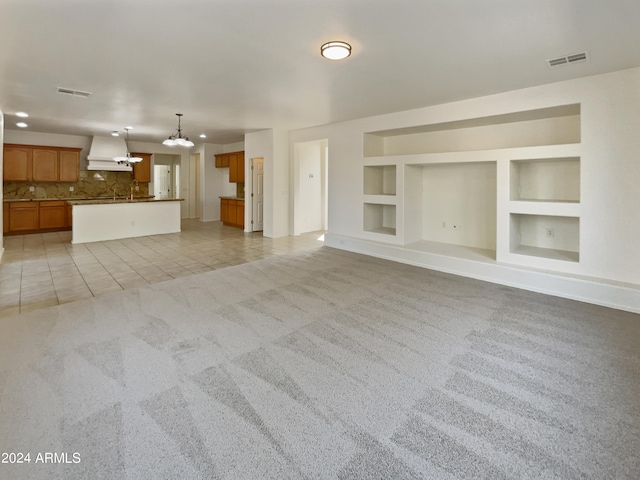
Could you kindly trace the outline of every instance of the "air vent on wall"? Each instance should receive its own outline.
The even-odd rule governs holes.
[[[86,98],[93,94],[89,92],[88,92],[71,89],[68,88],[58,87],[58,93],[60,93],[74,96]]]
[[[576,63],[588,61],[588,52],[581,52],[583,53],[574,54],[556,58],[547,60],[548,67],[554,67]]]

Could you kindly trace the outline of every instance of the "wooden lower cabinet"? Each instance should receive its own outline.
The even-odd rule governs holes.
[[[66,201],[62,200],[35,200],[33,201],[9,201],[3,203],[3,233],[7,235],[70,230],[72,226],[72,206],[68,205]]]
[[[67,221],[67,203],[64,201],[41,201],[39,204],[39,230],[54,229],[62,229],[66,227]]]
[[[220,219],[223,224],[236,227],[244,228],[244,200],[229,199],[221,198],[221,204]]]
[[[9,233],[24,233],[39,230],[39,213],[38,202],[11,202],[9,205]]]
[[[9,203],[5,202],[3,202],[3,233],[7,233],[9,230]]]

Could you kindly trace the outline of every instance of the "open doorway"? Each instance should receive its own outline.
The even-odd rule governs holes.
[[[327,182],[328,162],[328,139],[296,143],[294,147],[294,235],[315,231],[326,230],[328,226],[328,186]]]
[[[264,158],[251,158],[252,184],[251,194],[252,202],[252,210],[251,231],[263,231],[264,219],[264,213],[263,209],[264,205]]]
[[[178,198],[180,181],[180,155],[154,154],[153,185],[155,197],[159,199]]]

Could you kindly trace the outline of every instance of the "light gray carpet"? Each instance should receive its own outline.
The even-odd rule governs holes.
[[[273,258],[0,320],[0,452],[31,452],[31,464],[0,464],[1,479],[45,478],[86,479],[409,479],[638,478],[640,470],[640,316],[436,272],[328,248]],[[38,453],[79,454],[80,463],[35,463]]]

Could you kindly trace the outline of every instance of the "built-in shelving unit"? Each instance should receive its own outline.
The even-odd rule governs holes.
[[[364,231],[373,233],[377,233],[387,235],[396,235],[396,206],[394,205],[385,204],[365,203],[364,206]]]
[[[363,133],[363,230],[371,240],[373,234],[393,235],[393,242],[403,249],[476,261],[510,263],[569,271],[580,259],[581,120],[579,103],[511,113]]]
[[[396,195],[396,165],[385,165],[383,166],[364,166],[364,183],[363,187],[365,195]]]

